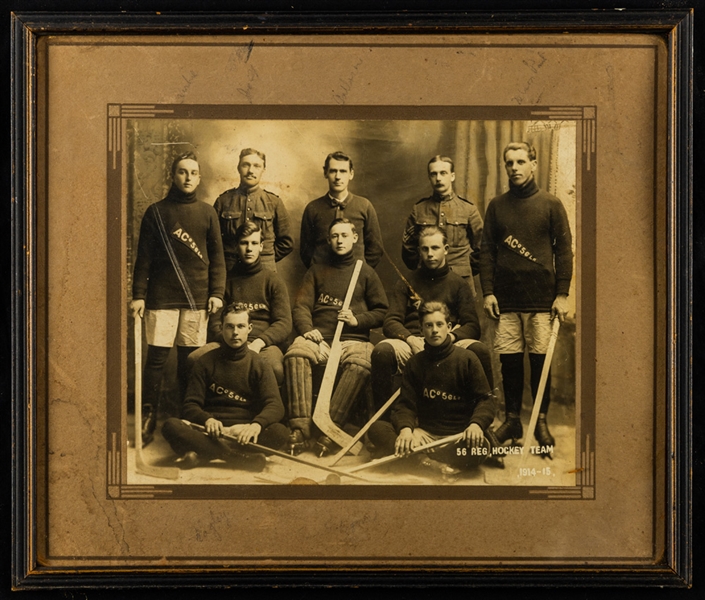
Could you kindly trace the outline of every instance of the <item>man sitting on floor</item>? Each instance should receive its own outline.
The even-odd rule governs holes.
[[[181,420],[174,418],[168,419],[163,426],[162,433],[173,449],[181,458],[179,463],[182,469],[197,467],[203,460],[222,459],[234,467],[252,471],[261,471],[265,466],[265,455],[246,451],[246,444],[253,442],[278,450],[288,442],[289,430],[280,422],[284,415],[284,408],[273,371],[258,354],[248,349],[247,341],[252,325],[247,311],[230,305],[223,312],[222,330],[223,342],[197,360],[191,373],[182,413],[183,419],[205,427],[208,436],[192,429]],[[240,444],[231,445],[222,439],[223,434],[235,436]]]
[[[378,421],[372,425],[368,433],[380,456],[394,454],[405,457],[418,447],[442,438],[462,433],[463,437],[457,442],[433,450],[434,459],[423,453],[419,453],[416,462],[439,471],[444,475],[455,475],[461,470],[475,467],[491,455],[494,435],[489,428],[495,416],[495,401],[480,361],[472,351],[454,345],[450,336],[451,322],[449,309],[442,302],[428,302],[420,306],[419,315],[425,342],[423,350],[410,358],[404,370],[400,397],[392,407],[391,422]]]

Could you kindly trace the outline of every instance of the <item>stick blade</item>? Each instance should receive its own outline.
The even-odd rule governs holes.
[[[136,462],[135,460],[136,471],[141,474],[157,478],[173,480],[177,480],[179,478],[180,470],[178,467],[163,467],[149,464],[145,462],[141,452],[139,449],[136,454]]]

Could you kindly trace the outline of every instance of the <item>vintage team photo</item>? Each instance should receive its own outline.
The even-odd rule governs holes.
[[[586,484],[581,414],[585,407],[577,379],[580,357],[580,207],[590,196],[584,191],[585,127],[580,118],[501,113],[513,118],[423,119],[344,119],[308,118],[239,118],[191,118],[157,107],[123,108],[115,128],[110,202],[120,202],[123,318],[122,401],[109,415],[124,459],[120,468],[112,457],[113,483],[172,494],[208,496],[216,485],[268,495],[288,485],[393,488],[569,488]]]

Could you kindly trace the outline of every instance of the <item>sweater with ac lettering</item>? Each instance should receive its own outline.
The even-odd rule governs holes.
[[[495,294],[501,312],[550,312],[555,297],[560,294],[568,294],[573,270],[572,238],[567,214],[560,200],[547,192],[540,190],[532,178],[528,183],[521,187],[511,184],[508,192],[493,199],[487,207],[480,257],[480,274],[484,296]]]
[[[297,295],[293,310],[294,326],[298,334],[302,335],[314,329],[318,329],[329,344],[333,340],[338,321],[338,313],[342,308],[355,266],[356,260],[352,252],[342,257],[329,250],[327,262],[313,264],[306,273]],[[382,283],[373,268],[363,262],[362,266],[349,308],[358,320],[358,324],[355,328],[346,323],[342,331],[341,340],[369,341],[370,329],[381,326],[388,307],[388,302]]]
[[[392,407],[391,420],[397,434],[407,426],[413,430],[417,426],[435,435],[448,436],[463,432],[471,423],[475,423],[484,430],[492,423],[495,415],[494,399],[480,361],[473,352],[454,345],[449,337],[439,346],[435,347],[425,344],[425,349],[410,358],[404,369],[400,397]]]
[[[185,194],[172,185],[168,195],[162,200],[148,207],[142,219],[134,268],[133,289],[133,299],[143,299],[147,309],[206,309],[209,297],[223,298],[225,282],[225,265],[219,225],[217,215],[211,206],[196,199],[196,192]]]
[[[247,423],[259,423],[263,429],[280,421],[284,416],[284,408],[274,374],[270,366],[256,353],[248,349],[246,345],[234,349],[222,342],[220,346],[201,356],[196,362],[191,373],[182,410],[182,417],[194,423],[202,425],[210,418],[214,418],[222,422],[224,426]]]
[[[286,285],[277,273],[263,268],[259,258],[251,266],[239,261],[227,276],[224,307],[234,303],[238,309],[248,309],[252,329],[248,337],[250,342],[258,338],[262,339],[266,346],[282,344],[292,330],[292,322],[290,302]],[[209,329],[216,339],[222,330],[221,310],[210,318]]]

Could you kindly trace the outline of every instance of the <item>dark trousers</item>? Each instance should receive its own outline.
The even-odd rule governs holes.
[[[221,438],[213,438],[192,428],[179,419],[169,418],[162,427],[162,434],[176,454],[181,456],[190,451],[195,451],[199,457],[207,460],[227,457],[232,448],[242,451],[248,451],[248,445],[243,445]],[[284,447],[288,443],[289,429],[281,423],[275,423],[262,430],[256,442],[260,445],[277,450]]]

